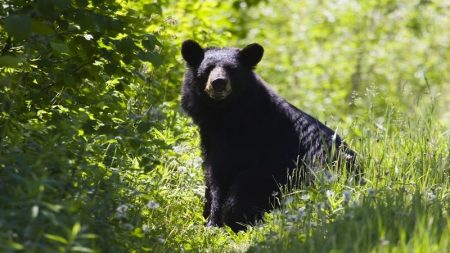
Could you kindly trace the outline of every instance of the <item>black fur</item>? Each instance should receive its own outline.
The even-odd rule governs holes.
[[[200,52],[197,48],[201,48],[196,42],[188,41],[183,44],[182,53],[187,65],[182,92],[182,107],[199,127],[206,177],[206,200],[204,215],[209,226],[219,226],[228,225],[235,231],[246,229],[243,224],[252,224],[261,218],[264,211],[270,210],[274,206],[273,193],[279,192],[279,185],[287,184],[287,176],[299,163],[308,166],[300,166],[303,177],[308,174],[309,169],[324,168],[325,163],[337,159],[337,156],[330,156],[332,148],[345,148],[345,153],[350,157],[348,166],[352,166],[355,154],[349,149],[333,131],[314,118],[293,106],[269,88],[251,69],[262,59],[263,49],[259,44],[252,44],[241,50],[234,48],[210,48]],[[212,99],[203,91],[210,70],[217,66],[225,67],[230,77],[232,92],[226,99],[218,101]]]

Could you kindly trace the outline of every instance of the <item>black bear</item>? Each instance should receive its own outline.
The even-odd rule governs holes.
[[[182,107],[199,127],[206,180],[206,184],[204,216],[207,220],[207,226],[229,226],[234,231],[244,230],[247,225],[261,219],[264,212],[274,208],[274,197],[282,185],[287,183],[289,174],[296,168],[300,169],[303,179],[312,171],[327,167],[327,163],[341,161],[339,153],[345,153],[347,168],[352,166],[355,155],[335,132],[311,116],[293,106],[269,88],[253,70],[262,58],[264,50],[259,44],[251,44],[242,49],[234,48],[203,48],[193,40],[183,41],[181,52],[187,66],[183,84],[181,101]]]

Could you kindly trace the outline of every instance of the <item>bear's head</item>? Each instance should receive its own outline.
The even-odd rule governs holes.
[[[196,42],[192,40],[187,40],[183,42],[181,52],[183,57],[186,62],[188,69],[185,78],[198,94],[204,96],[213,101],[223,101],[238,94],[246,88],[247,80],[251,75],[253,69],[262,58],[264,50],[262,46],[255,43],[249,45],[242,49],[234,48],[208,48],[204,49]]]

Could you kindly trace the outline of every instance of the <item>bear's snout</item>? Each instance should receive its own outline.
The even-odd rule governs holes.
[[[225,99],[231,92],[231,86],[230,81],[228,75],[226,71],[223,67],[216,67],[210,72],[209,76],[205,89],[205,91],[211,99],[220,100]]]
[[[223,78],[218,78],[214,80],[211,83],[213,87],[214,90],[219,92],[225,90],[227,82],[228,82],[228,80]]]

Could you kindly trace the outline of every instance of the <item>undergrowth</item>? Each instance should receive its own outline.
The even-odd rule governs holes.
[[[200,155],[198,148],[198,136],[189,123],[185,126],[189,137],[177,144],[172,154],[168,155],[159,175],[161,180],[156,190],[161,200],[160,205],[145,214],[146,222],[144,226],[154,233],[159,230],[156,251],[177,252],[331,252],[446,252],[450,246],[450,203],[450,177],[449,131],[428,112],[432,109],[428,108],[423,113],[412,116],[396,113],[394,109],[387,110],[386,115],[375,122],[365,122],[367,115],[355,120],[351,127],[351,131],[359,133],[359,136],[347,136],[353,148],[358,151],[359,161],[364,171],[364,183],[360,184],[350,176],[334,173],[338,176],[316,181],[313,185],[301,187],[279,197],[283,207],[265,215],[265,221],[254,227],[249,227],[247,232],[235,234],[227,228],[205,228],[201,212],[203,205],[203,186]]]

